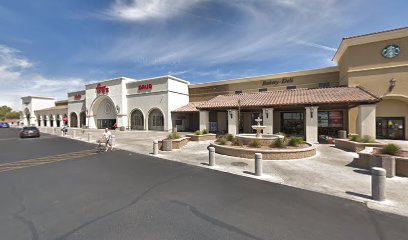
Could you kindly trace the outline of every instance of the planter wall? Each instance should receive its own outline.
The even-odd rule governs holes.
[[[174,149],[180,149],[186,145],[189,141],[190,138],[188,137],[184,137],[179,139],[169,140],[169,141],[171,142],[171,150]],[[160,141],[159,142],[159,149],[161,149],[163,151],[170,151],[168,150],[164,150],[169,148],[166,148],[166,146],[164,146],[166,143],[162,143],[168,141],[168,140],[168,139]],[[170,144],[169,145],[166,145],[169,146]]]
[[[373,148],[368,148],[358,153],[359,157],[357,161],[357,167],[369,170],[373,167],[381,167],[386,169],[387,173],[387,177],[391,177],[395,175],[400,176],[408,177],[408,158],[406,158],[395,156],[383,155],[379,156],[375,156],[372,154]]]
[[[212,140],[215,141],[216,139],[216,134],[208,133],[210,134],[206,134],[200,135],[191,134],[185,135],[191,139],[191,141],[208,141]]]
[[[381,143],[363,143],[351,141],[347,139],[336,139],[335,142],[335,147],[345,150],[356,152],[358,153],[359,152],[363,150],[367,147],[381,147],[385,145]]]
[[[283,149],[271,150],[251,148],[244,148],[234,147],[216,144],[211,144],[211,146],[215,148],[216,153],[243,158],[254,159],[255,153],[262,153],[264,160],[283,160],[298,159],[310,157],[316,155],[316,147],[308,143],[309,147],[301,149]]]

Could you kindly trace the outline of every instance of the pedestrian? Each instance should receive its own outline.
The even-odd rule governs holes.
[[[113,126],[113,130],[116,130],[118,127],[117,122],[115,122]]]
[[[105,131],[103,135],[105,141],[106,147],[105,151],[111,150],[111,151],[113,150],[112,141],[112,135],[111,131],[107,128],[105,128]]]

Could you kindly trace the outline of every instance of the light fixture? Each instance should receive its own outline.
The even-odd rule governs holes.
[[[314,107],[310,107],[310,113],[312,119],[313,117],[314,111]]]
[[[393,77],[389,82],[389,91],[392,91],[394,88],[396,84],[396,81]]]
[[[228,115],[229,113],[231,120],[233,118],[233,114],[232,110],[228,110]]]
[[[265,109],[266,118],[269,118],[269,109]]]
[[[119,113],[120,112],[120,108],[117,104],[116,107],[117,113]]]

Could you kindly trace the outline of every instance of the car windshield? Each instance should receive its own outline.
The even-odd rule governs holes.
[[[35,127],[24,127],[23,130],[37,130],[37,128]]]

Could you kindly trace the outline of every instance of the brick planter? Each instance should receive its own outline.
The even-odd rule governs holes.
[[[188,137],[181,137],[183,138],[175,139],[166,139],[159,141],[159,149],[161,149],[163,151],[170,151],[172,150],[175,149],[180,149],[186,145],[189,142],[190,138]],[[172,149],[170,150],[170,144]],[[167,145],[167,146],[164,145],[168,144]],[[169,142],[171,143],[168,143]]]
[[[401,157],[397,156],[383,155],[373,155],[374,148],[369,147],[358,153],[359,157],[357,161],[357,167],[369,170],[373,167],[381,167],[386,169],[387,173],[387,177],[392,177],[396,175],[399,176],[408,177],[408,158]]]
[[[358,153],[359,152],[363,150],[367,147],[381,147],[385,145],[381,143],[365,143],[355,142],[348,139],[335,139],[335,147],[345,150],[356,152]]]
[[[307,143],[310,147],[295,149],[266,149],[246,148],[236,147],[224,145],[214,144],[210,145],[215,148],[216,153],[243,158],[254,159],[255,153],[262,153],[263,160],[285,160],[298,159],[310,157],[316,155],[316,147],[311,144]]]
[[[216,139],[216,134],[209,133],[209,134],[198,135],[194,134],[191,134],[185,135],[191,139],[191,141],[207,141],[211,140],[215,141]]]

